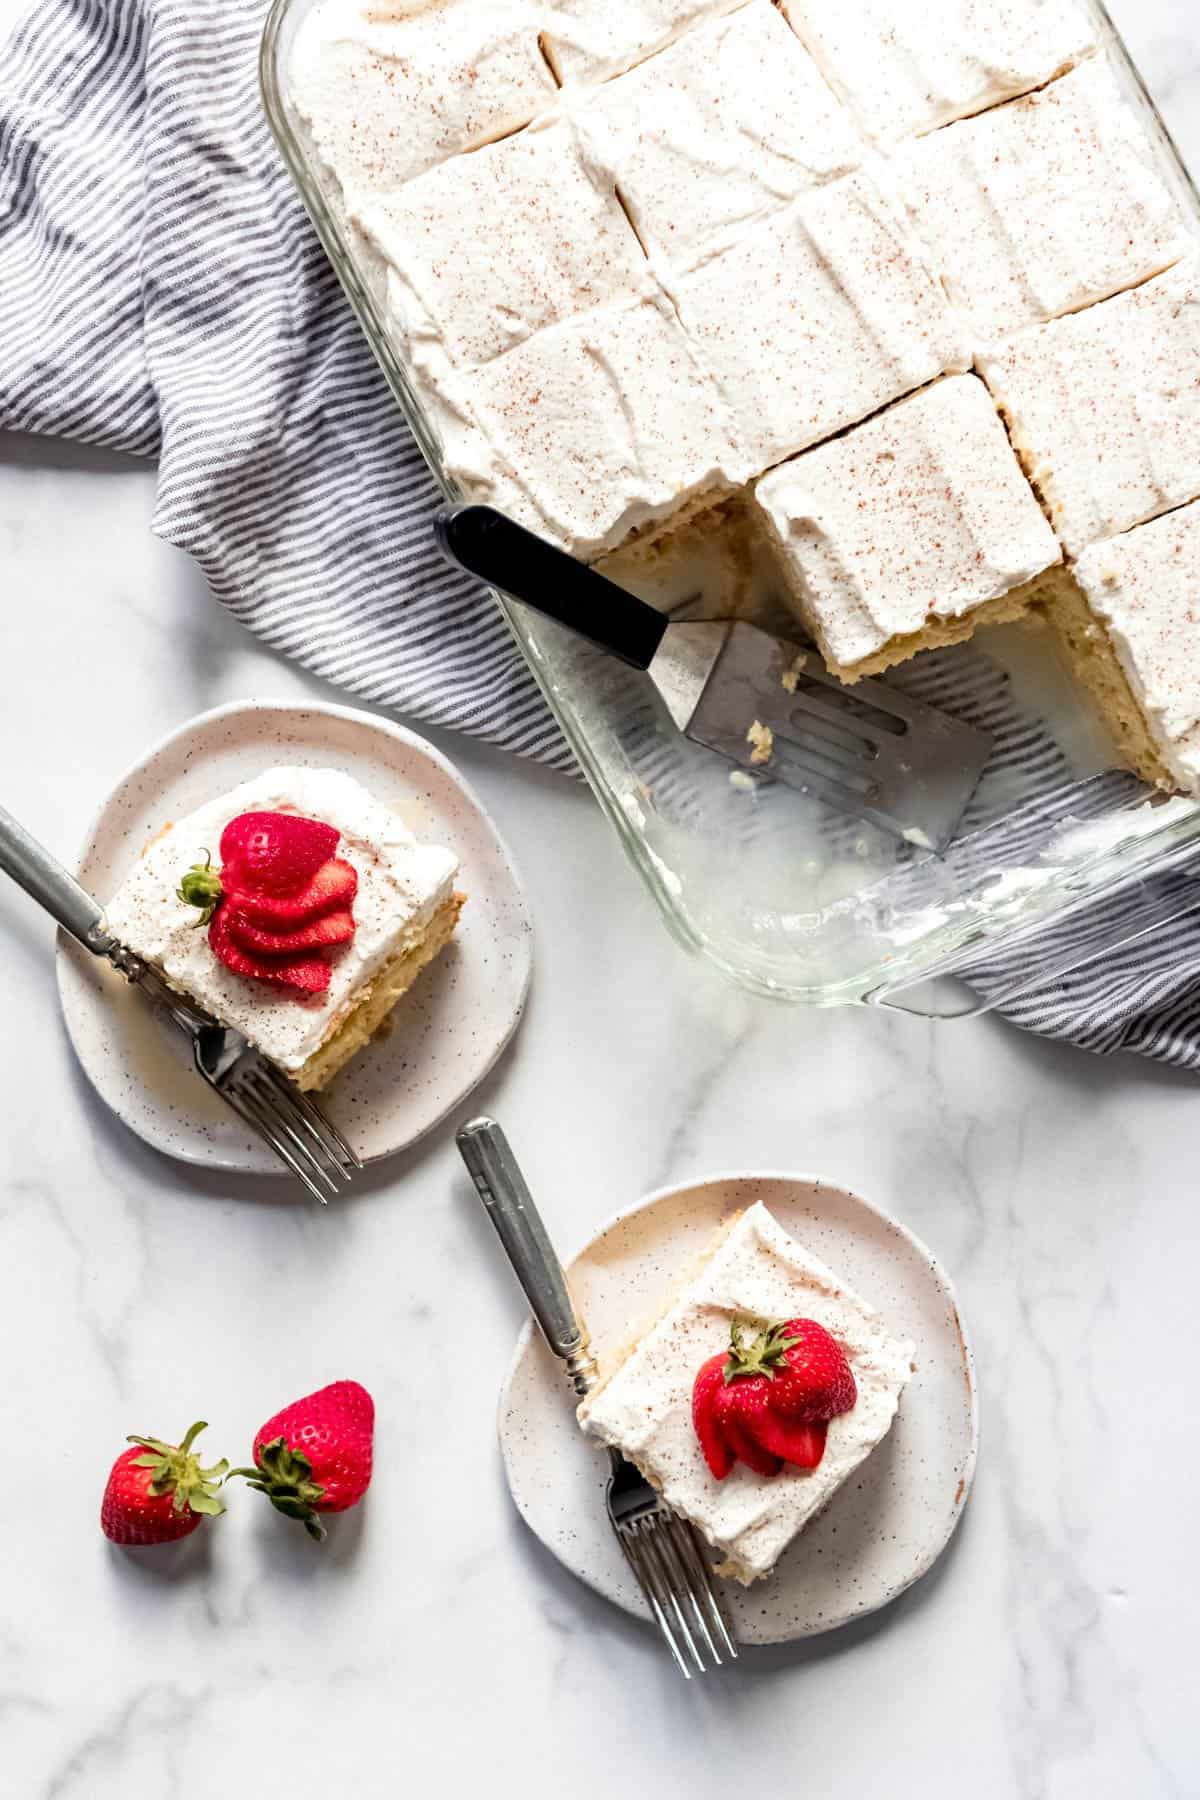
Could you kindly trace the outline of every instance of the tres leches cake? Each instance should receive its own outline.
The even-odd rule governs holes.
[[[1017,334],[979,357],[981,370],[1008,421],[1011,438],[1069,555],[1078,556],[1091,543],[1117,534],[1200,495],[1200,263],[1194,255],[1141,287],[1064,318]]]
[[[453,888],[459,865],[449,849],[419,844],[399,817],[349,776],[326,768],[276,767],[169,825],[147,845],[107,907],[108,924],[117,938],[220,1021],[235,1028],[304,1090],[319,1090],[368,1042],[420,972],[450,940],[464,899]]]
[[[1097,36],[1086,7],[1077,0],[899,0],[780,0],[782,11],[817,60],[834,91],[852,107],[864,129],[878,142],[888,143],[930,130],[1047,83],[1096,49]]]
[[[690,26],[709,15],[729,11],[742,0],[598,0],[542,0],[538,7],[540,39],[544,54],[560,83],[567,86],[598,81],[626,70],[669,43]]]
[[[684,275],[663,275],[685,331],[712,376],[733,420],[738,441],[756,473],[831,435],[945,372],[966,370],[972,360],[961,323],[953,313],[923,247],[910,231],[894,194],[884,186],[882,172],[861,170],[803,194],[793,204],[750,227],[720,253]]]
[[[779,584],[760,580],[771,547],[795,605],[837,675],[850,681],[1037,607],[1090,608],[1092,588],[1069,582],[1069,565],[1096,544],[1200,498],[1200,287],[1195,218],[1083,0],[497,0],[315,0],[288,50],[288,113],[365,292],[440,475],[459,497],[491,504],[577,557],[612,568],[650,558],[656,596],[680,592],[673,553],[689,532],[749,518],[733,550],[757,599]],[[1141,769],[1154,760],[1124,729],[1143,692],[1126,675],[1116,732]],[[1098,611],[1090,648],[1106,643],[1107,619]],[[1142,722],[1148,744],[1160,740],[1153,708]]]
[[[1155,154],[1107,62],[1097,57],[1038,92],[905,145],[893,165],[915,227],[932,251],[939,275],[968,320],[975,346],[1077,310],[1158,274],[1195,247],[1157,166]]]
[[[685,272],[803,193],[858,168],[870,149],[822,78],[810,56],[770,0],[751,0],[734,12],[706,21],[620,80],[601,85],[572,102],[568,116],[599,179],[620,196],[643,247],[657,267]]]
[[[290,93],[314,149],[348,195],[389,191],[448,157],[493,141],[523,126],[555,98],[556,83],[538,44],[538,0],[431,0],[425,5],[401,2],[387,9],[339,0],[318,0],[297,31],[289,62]]]
[[[964,639],[979,623],[1017,617],[1031,600],[1028,584],[1061,559],[1059,544],[1030,490],[984,385],[971,374],[946,379],[884,411],[866,424],[775,469],[755,486],[755,503],[796,609],[815,638],[829,667],[844,681],[854,681],[924,649]]]
[[[725,1559],[718,1571],[748,1585],[769,1573],[783,1551],[888,1434],[913,1367],[913,1344],[892,1337],[873,1308],[786,1233],[760,1202],[722,1226],[699,1269],[578,1408],[583,1429],[624,1454]]]
[[[1123,535],[1094,544],[1081,555],[1074,568],[1075,586],[1065,588],[1049,612],[1074,667],[1097,699],[1133,768],[1146,780],[1166,788],[1200,790],[1200,500],[1162,516]]]

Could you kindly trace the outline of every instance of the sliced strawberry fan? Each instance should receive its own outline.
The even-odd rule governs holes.
[[[178,898],[200,910],[198,926],[208,925],[209,943],[221,964],[243,978],[261,981],[300,1000],[322,994],[330,987],[331,967],[327,954],[351,942],[355,929],[353,907],[359,879],[352,865],[335,855],[340,835],[332,826],[296,813],[250,812],[237,816],[225,829],[220,840],[221,866],[214,869],[210,855],[183,875]]]

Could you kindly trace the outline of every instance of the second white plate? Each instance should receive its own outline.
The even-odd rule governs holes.
[[[974,1474],[978,1436],[977,1397],[972,1354],[951,1283],[931,1253],[895,1219],[847,1191],[801,1175],[753,1174],[720,1176],[653,1194],[600,1231],[568,1268],[570,1286],[603,1368],[641,1320],[653,1319],[681,1271],[692,1265],[723,1218],[760,1200],[782,1225],[876,1306],[895,1334],[915,1341],[917,1367],[890,1435],[787,1550],[770,1577],[746,1590],[732,1581],[721,1584],[741,1642],[774,1643],[816,1634],[874,1611],[896,1597],[933,1565],[956,1529]],[[509,1484],[519,1511],[543,1543],[583,1581],[631,1613],[648,1614],[607,1522],[603,1498],[608,1456],[580,1433],[561,1366],[531,1324],[523,1332],[500,1399],[500,1439]]]
[[[460,859],[459,885],[468,897],[455,938],[397,1007],[389,1033],[379,1037],[339,1074],[320,1103],[367,1162],[405,1148],[442,1120],[487,1075],[520,1021],[532,969],[531,923],[513,859],[481,804],[452,765],[428,742],[387,720],[336,705],[248,702],[225,706],[193,719],[153,748],[118,784],[99,812],[83,850],[78,877],[103,905],[144,845],[166,823],[276,763],[344,770],[400,814],[419,839],[448,845]],[[188,1043],[112,970],[60,934],[57,980],[67,1028],[82,1065],[97,1091],[128,1126],[161,1151],[196,1164],[252,1173],[282,1174],[280,1165],[192,1070]]]

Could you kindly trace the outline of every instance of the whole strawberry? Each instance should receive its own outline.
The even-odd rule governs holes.
[[[119,1545],[164,1544],[190,1535],[206,1517],[220,1514],[225,1508],[215,1489],[228,1467],[225,1460],[203,1469],[191,1447],[206,1425],[203,1421],[193,1424],[177,1447],[156,1439],[130,1436],[130,1446],[112,1465],[102,1500],[100,1522],[105,1536]]]
[[[318,1515],[344,1511],[359,1503],[372,1479],[374,1404],[370,1394],[355,1380],[339,1380],[284,1408],[261,1426],[254,1441],[254,1467],[232,1470],[227,1479],[239,1476],[268,1497],[280,1513],[302,1522],[311,1536],[320,1540],[325,1534]]]

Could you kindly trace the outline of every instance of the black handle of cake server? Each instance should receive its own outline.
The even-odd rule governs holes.
[[[468,504],[441,509],[435,519],[435,531],[440,547],[450,559],[510,597],[529,606],[641,671],[649,667],[669,622],[660,612],[575,558],[489,506]]]

